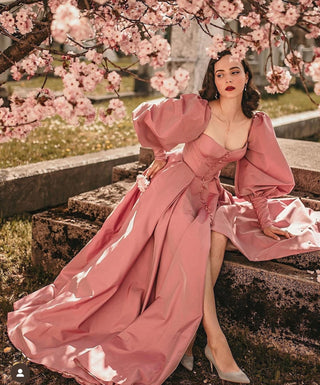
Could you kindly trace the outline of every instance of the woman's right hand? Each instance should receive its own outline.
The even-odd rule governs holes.
[[[285,237],[286,238],[290,238],[294,237],[294,235],[287,231],[277,227],[273,226],[269,226],[265,228],[264,227],[263,231],[265,235],[270,237],[276,240],[280,240],[279,234]]]
[[[149,179],[151,179],[166,165],[167,161],[165,160],[159,159],[155,159],[151,164],[144,172],[143,174]]]

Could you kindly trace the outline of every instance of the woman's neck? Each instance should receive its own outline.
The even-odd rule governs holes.
[[[217,101],[218,109],[219,107],[219,112],[225,121],[230,122],[236,121],[243,120],[244,116],[241,105],[241,99],[237,98],[226,98],[220,97]]]

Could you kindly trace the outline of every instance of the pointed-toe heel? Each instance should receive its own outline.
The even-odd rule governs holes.
[[[182,366],[186,368],[187,370],[191,371],[193,370],[194,360],[194,359],[193,355],[189,356],[190,355],[184,355],[181,360],[180,362]]]
[[[206,345],[205,350],[205,355],[208,360],[209,360],[210,364],[211,372],[213,371],[213,366],[214,366],[217,372],[220,379],[222,380],[244,384],[249,384],[250,382],[249,378],[248,378],[244,372],[240,370],[238,371],[228,372],[224,372],[220,371],[216,364],[211,351],[208,345]]]

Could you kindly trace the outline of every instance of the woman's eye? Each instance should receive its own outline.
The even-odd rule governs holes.
[[[239,74],[241,72],[237,71],[233,71],[232,74]]]
[[[224,75],[220,74],[215,75],[218,77],[216,78],[220,78]]]

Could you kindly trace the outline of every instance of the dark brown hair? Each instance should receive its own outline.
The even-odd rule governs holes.
[[[248,79],[246,87],[246,90],[243,91],[242,102],[241,102],[243,114],[250,119],[253,115],[253,111],[256,110],[259,104],[260,96],[259,92],[255,86],[252,79],[252,72],[248,64],[245,60],[240,60],[246,74],[248,74]],[[217,62],[223,57],[227,55],[231,55],[231,52],[228,50],[224,50],[218,54],[218,59],[210,59],[205,76],[203,81],[202,88],[199,92],[199,95],[204,99],[209,101],[219,99],[219,94],[215,82],[214,67],[216,62]]]

